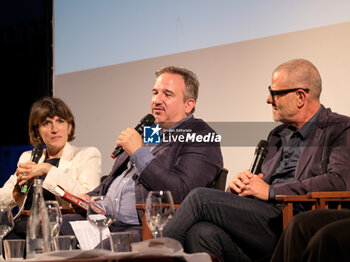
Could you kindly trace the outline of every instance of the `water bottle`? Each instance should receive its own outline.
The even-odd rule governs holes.
[[[27,221],[26,244],[26,258],[32,258],[41,253],[51,251],[51,238],[50,229],[49,218],[43,195],[42,180],[38,179],[34,179],[34,190],[32,206],[30,211],[30,215]]]

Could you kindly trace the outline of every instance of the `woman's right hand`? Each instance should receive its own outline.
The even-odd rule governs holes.
[[[28,180],[32,178],[38,177],[48,173],[52,166],[51,164],[47,163],[41,163],[37,164],[33,162],[28,162],[24,163],[20,163],[19,166],[16,171],[18,185],[21,186]]]

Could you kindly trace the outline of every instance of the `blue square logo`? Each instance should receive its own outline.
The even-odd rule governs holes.
[[[157,144],[161,143],[161,129],[158,124],[157,126],[144,126],[143,133],[143,141],[144,143],[153,144]]]

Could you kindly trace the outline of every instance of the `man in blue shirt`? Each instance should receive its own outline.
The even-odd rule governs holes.
[[[144,144],[141,136],[133,127],[122,131],[115,144],[125,149],[123,153],[117,157],[113,167],[108,177],[96,189],[81,197],[87,199],[94,195],[107,195],[112,199],[116,210],[116,222],[110,227],[110,231],[122,231],[135,229],[140,233],[141,215],[137,212],[135,204],[144,203],[150,190],[170,190],[175,204],[179,204],[191,190],[197,187],[210,187],[214,185],[215,178],[223,166],[220,144],[217,140],[206,142],[195,138],[201,138],[209,134],[215,134],[214,130],[202,120],[194,118],[193,114],[198,94],[199,83],[195,74],[189,70],[181,67],[168,66],[160,69],[156,72],[156,79],[152,90],[151,111],[158,125],[162,128],[164,141],[155,145]],[[86,219],[80,215],[65,215],[61,233],[66,234],[73,234],[68,221]],[[141,235],[139,234],[137,239],[141,240]],[[176,140],[170,139],[177,136]]]

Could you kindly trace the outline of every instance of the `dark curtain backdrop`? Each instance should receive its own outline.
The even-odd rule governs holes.
[[[52,0],[4,0],[0,2],[0,73],[1,77],[0,81],[1,85],[0,93],[1,101],[0,106],[1,112],[0,161],[0,186],[4,182],[15,169],[18,157],[23,150],[30,148],[28,134],[28,122],[29,110],[32,103],[40,97],[52,95],[52,63],[53,59],[52,46],[52,22],[53,4]]]

